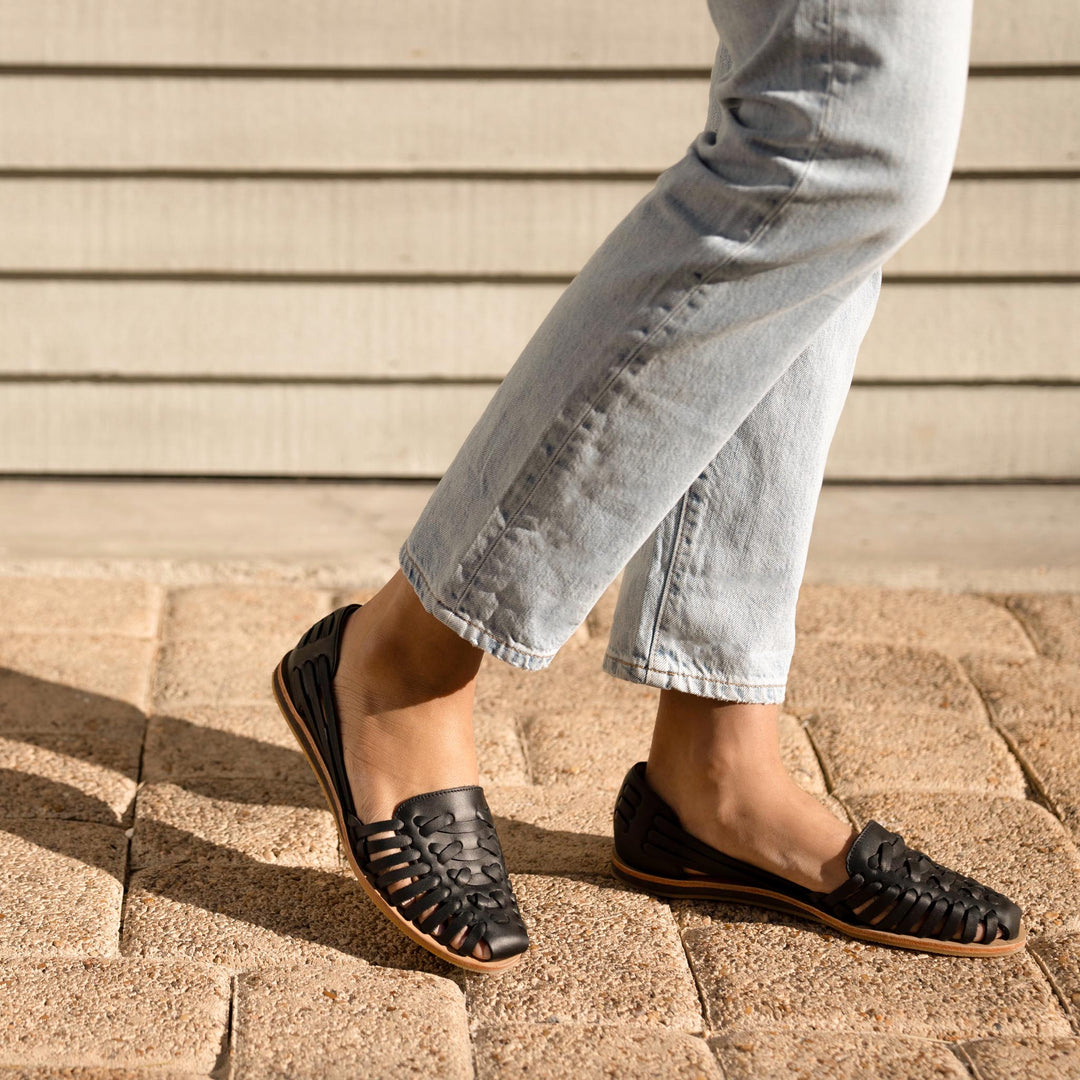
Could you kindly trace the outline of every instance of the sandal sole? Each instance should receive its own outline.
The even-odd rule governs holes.
[[[967,957],[996,957],[1006,955],[1023,948],[1027,939],[1027,927],[1021,927],[1019,937],[994,944],[970,944],[892,933],[854,925],[835,918],[809,905],[774,891],[727,883],[711,878],[690,882],[651,875],[628,866],[613,852],[611,859],[611,867],[616,877],[655,895],[677,898],[719,900],[764,907],[794,916],[812,919],[852,937],[880,944],[924,952]]]
[[[454,953],[426,935],[403,917],[383,899],[356,862],[342,808],[327,767],[304,722],[293,705],[284,680],[284,672],[289,653],[286,653],[273,672],[272,681],[273,693],[278,707],[289,726],[317,780],[331,810],[350,866],[365,892],[380,911],[399,930],[418,945],[447,962],[464,969],[488,973],[497,973],[519,964],[525,955],[525,952],[500,960],[483,960]]]

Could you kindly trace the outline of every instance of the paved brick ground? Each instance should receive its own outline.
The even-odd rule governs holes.
[[[13,1077],[504,1077],[955,1078],[1042,1080],[1080,1076],[1080,604],[1077,594],[981,595],[805,585],[783,729],[785,759],[801,784],[855,826],[875,817],[936,857],[1012,894],[1025,908],[1032,938],[1026,952],[993,961],[939,957],[863,945],[810,923],[730,904],[657,900],[620,885],[608,871],[613,793],[630,763],[645,757],[657,691],[614,680],[599,670],[613,599],[608,594],[546,672],[527,673],[485,658],[476,716],[482,776],[534,945],[521,966],[498,977],[470,974],[439,961],[385,924],[349,873],[319,789],[272,702],[268,675],[280,656],[321,613],[363,594],[284,585],[167,587],[144,581],[1,577],[0,590],[0,928],[0,1072]]]

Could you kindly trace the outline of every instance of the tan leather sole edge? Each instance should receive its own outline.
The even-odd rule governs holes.
[[[1022,924],[1017,938],[1004,940],[997,944],[967,944],[893,933],[849,924],[800,901],[766,889],[724,883],[707,878],[689,884],[684,880],[659,877],[636,870],[623,863],[613,851],[611,858],[612,869],[616,876],[649,892],[670,897],[721,900],[765,907],[795,916],[811,918],[852,937],[880,944],[939,954],[969,957],[996,957],[1022,949],[1027,939],[1027,928]]]
[[[274,669],[272,681],[274,696],[279,708],[298,742],[320,786],[333,814],[349,864],[365,892],[381,912],[404,934],[429,952],[458,967],[486,973],[498,973],[521,962],[526,952],[501,960],[483,960],[454,953],[421,931],[413,924],[405,919],[384,900],[355,861],[342,807],[329,777],[329,772],[317,748],[309,739],[306,726],[294,708],[284,682],[284,668],[288,652]]]

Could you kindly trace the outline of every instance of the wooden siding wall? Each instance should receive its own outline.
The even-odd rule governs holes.
[[[10,474],[437,477],[572,274],[663,169],[680,157],[703,123],[715,35],[702,0],[650,0],[261,0],[0,0],[0,472]],[[893,261],[829,460],[831,479],[1080,479],[1080,229],[1080,18],[1075,0],[978,0],[967,110],[955,175],[941,212]]]

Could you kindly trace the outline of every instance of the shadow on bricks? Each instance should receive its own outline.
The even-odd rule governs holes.
[[[282,947],[309,944],[389,967],[450,969],[418,948],[386,932],[385,921],[363,893],[350,870],[266,863],[245,852],[139,812],[140,760],[148,725],[146,714],[128,703],[0,668],[0,748],[0,793],[0,828],[48,850],[127,879],[121,955],[151,957],[168,954],[178,943],[185,952],[208,950],[210,939],[232,919],[258,929]],[[305,775],[310,783],[254,786],[249,793],[232,778],[171,776],[167,782],[194,794],[236,805],[238,819],[261,807],[276,805],[326,810],[322,795],[301,754],[249,737],[200,726],[178,717],[154,715],[160,736],[197,737],[202,759],[234,765],[257,755],[260,777]],[[496,817],[497,827],[513,835],[530,873],[588,880],[622,893],[626,887],[612,879],[605,862],[611,838]],[[103,866],[62,822],[93,821],[134,833],[133,846],[156,854],[141,865]],[[125,784],[122,802],[81,785],[83,764],[110,772]],[[56,759],[48,769],[39,769],[33,752],[42,751]],[[173,935],[189,924],[194,928],[185,948]]]

